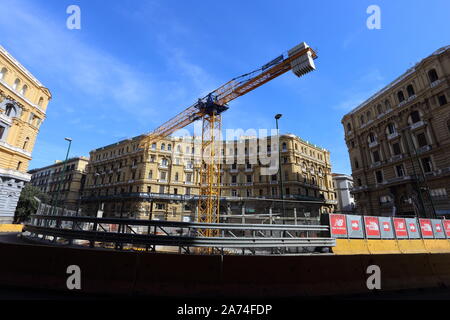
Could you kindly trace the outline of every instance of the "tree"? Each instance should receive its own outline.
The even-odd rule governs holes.
[[[37,188],[30,184],[26,184],[21,193],[15,212],[14,223],[21,223],[27,220],[30,215],[35,214],[39,206],[39,201],[44,202],[44,203],[49,202],[50,198],[47,194],[43,193]]]

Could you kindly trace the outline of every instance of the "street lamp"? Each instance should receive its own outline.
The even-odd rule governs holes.
[[[278,120],[282,117],[282,114],[278,114],[276,115],[275,116],[277,133],[278,137],[278,146],[279,164],[279,168],[280,182],[279,187],[280,191],[280,195],[282,203],[282,209],[283,225],[285,221],[285,205],[284,200],[283,183],[283,179],[281,161],[281,154],[280,137],[278,124]]]
[[[58,184],[58,189],[55,202],[55,210],[57,210],[58,203],[61,189],[61,181],[65,172],[67,164],[67,162],[71,146],[72,140],[71,138],[67,138],[66,136],[65,140],[69,142],[65,160],[64,164],[63,169],[60,176],[60,180]]]

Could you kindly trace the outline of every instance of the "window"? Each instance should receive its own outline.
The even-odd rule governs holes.
[[[376,179],[377,183],[382,183],[383,181],[383,175],[382,171],[376,171],[375,176],[376,174]]]
[[[151,148],[153,149],[151,150],[156,150],[156,143],[153,143]]]
[[[377,106],[377,111],[380,116],[383,112],[382,106],[383,105],[379,104]]]
[[[408,96],[411,97],[415,95],[415,93],[414,89],[412,85],[408,85],[407,90]]]
[[[7,73],[7,69],[6,68],[2,68],[0,72],[0,80],[3,80]]]
[[[385,109],[387,110],[391,109],[391,105],[389,100],[386,100],[385,103]]]
[[[25,96],[27,92],[28,88],[28,86],[26,85],[24,85],[21,90],[20,93],[22,96]]]
[[[427,157],[428,158],[424,158],[420,161],[422,161],[422,165],[424,172],[431,172],[432,170],[432,165],[431,158]]]
[[[187,173],[186,176],[186,182],[192,182],[192,174],[191,173]]]
[[[16,171],[17,170],[18,172],[21,168],[22,164],[23,163],[19,161],[17,165]]]
[[[172,145],[170,144],[168,144],[167,149],[169,151],[173,150],[172,149]]]
[[[347,132],[351,132],[352,128],[351,129],[351,124],[349,123],[347,123]]]
[[[398,99],[399,103],[403,102],[405,99],[403,92],[404,91],[399,91],[397,94]]]
[[[387,129],[388,134],[390,135],[395,133],[396,131],[395,125],[393,123],[389,123],[391,124],[388,124]]]
[[[420,121],[421,119],[420,114],[417,110],[415,111],[414,111],[410,114],[412,122],[412,123],[416,123]]]
[[[15,117],[16,113],[16,111],[15,107],[11,105],[7,105],[6,108],[6,113],[5,111],[6,116],[11,117]]]
[[[24,142],[23,147],[23,148],[21,149],[26,150],[27,147],[30,139],[28,138],[30,137],[27,137]]]
[[[164,151],[165,149],[165,144],[163,144],[165,143],[161,144],[161,150]]]
[[[5,127],[1,126],[0,127],[0,141],[2,139],[5,132]]]
[[[401,150],[400,145],[399,143],[395,143],[391,145],[393,146],[392,147],[394,155],[399,155],[401,154]]]
[[[354,165],[357,170],[359,167],[359,163],[357,159],[354,159]]]
[[[148,178],[149,180],[153,179],[153,172],[151,169],[149,172]]]
[[[379,152],[380,151],[376,150],[372,152],[373,156],[373,159],[375,163],[380,161],[380,157]]]
[[[179,174],[177,173],[175,173],[175,181],[179,181]]]
[[[231,184],[232,183],[237,183],[237,176],[233,175],[232,178]]]
[[[370,132],[372,133],[370,133],[368,139],[369,137],[369,142],[372,143],[376,142],[376,138],[374,133]]]
[[[368,110],[366,114],[367,120],[368,121],[372,120],[371,119],[371,112],[369,111]]]
[[[178,189],[176,188],[174,188],[174,194],[177,195],[178,193]]]
[[[44,100],[42,97],[39,99],[38,106],[42,107]]]
[[[428,73],[428,78],[429,76],[430,83],[432,83],[438,80],[439,79],[437,73],[435,69],[431,69]]]
[[[446,104],[447,104],[447,100],[445,95],[442,95],[438,97],[439,105],[442,106]]]
[[[16,79],[13,85],[13,89],[16,90],[17,90],[17,89],[20,84],[20,80],[18,79]]]
[[[288,144],[284,143],[282,145],[282,151],[287,151],[287,145]]]
[[[423,147],[427,145],[427,140],[425,134],[426,133],[421,133],[417,135],[417,139],[419,147]]]
[[[166,159],[162,159],[161,162],[161,166],[163,167],[167,167],[168,163],[168,160]]]
[[[362,114],[360,117],[360,125],[363,125],[364,123],[365,122],[364,117]]]
[[[398,177],[403,177],[404,175],[404,170],[403,165],[398,165],[394,168],[396,169],[396,173]]]
[[[161,180],[165,181],[166,179],[166,173],[167,172],[164,171],[160,172],[160,180]]]

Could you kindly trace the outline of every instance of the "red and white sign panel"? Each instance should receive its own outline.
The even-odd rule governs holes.
[[[445,231],[447,237],[450,238],[450,220],[443,220],[444,227]]]
[[[420,226],[423,238],[433,238],[433,232],[432,223],[430,219],[419,219]]]
[[[365,227],[367,238],[380,238],[381,234],[380,233],[380,226],[379,221],[377,217],[364,217]]]
[[[346,216],[344,215],[334,214],[330,214],[330,220],[331,232],[332,236],[341,237],[347,237],[347,229]]]
[[[393,221],[394,221],[394,225],[395,233],[397,238],[407,238],[408,236],[406,224],[406,220],[403,218],[394,218]]]

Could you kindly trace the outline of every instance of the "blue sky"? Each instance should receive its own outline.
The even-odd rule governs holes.
[[[301,1],[237,0],[217,1],[195,0],[134,1],[102,0],[71,1],[57,0],[34,1],[26,0],[1,0],[0,43],[50,89],[53,95],[34,150],[30,168],[45,166],[65,156],[66,144],[64,137],[73,137],[71,156],[88,155],[90,150],[149,131],[187,107],[204,94],[215,89],[235,76],[251,71],[304,40],[318,51],[317,70],[300,79],[289,73],[232,102],[223,119],[223,128],[274,128],[273,114],[283,113],[280,125],[282,133],[293,133],[331,151],[333,172],[351,173],[341,120],[342,116],[417,62],[439,48],[449,44],[450,25],[449,20],[450,4],[449,0],[343,1]],[[73,4],[81,7],[81,30],[66,29],[66,8]],[[381,30],[368,30],[366,8],[373,3],[381,8]]]

